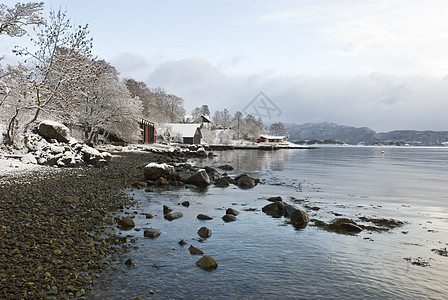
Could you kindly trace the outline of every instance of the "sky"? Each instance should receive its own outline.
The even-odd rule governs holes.
[[[232,113],[239,111],[261,117],[265,123],[279,122],[290,123],[328,122],[357,127],[369,127],[379,133],[399,129],[430,130],[448,130],[448,17],[448,0],[299,0],[291,1],[245,0],[186,1],[174,0],[134,0],[126,1],[106,0],[45,1],[45,15],[51,9],[63,9],[75,25],[89,24],[90,35],[94,40],[94,54],[115,66],[123,78],[131,78],[144,82],[151,88],[160,87],[184,99],[187,113],[204,104],[208,105],[212,112],[226,108]],[[9,53],[13,45],[24,43],[26,38],[12,38],[1,36],[0,53],[7,63],[16,59]],[[12,7],[16,1],[1,1]]]

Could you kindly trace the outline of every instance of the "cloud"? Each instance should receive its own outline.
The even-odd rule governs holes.
[[[144,81],[148,74],[152,73],[157,66],[158,57],[152,57],[150,60],[137,53],[123,52],[111,58],[109,62],[119,70],[121,77],[126,78],[132,78],[138,80]]]
[[[270,122],[276,121],[301,123],[326,121],[361,127],[366,126],[378,131],[387,131],[397,129],[446,130],[446,117],[442,112],[448,111],[448,105],[445,100],[448,96],[448,79],[436,79],[420,76],[400,76],[377,73],[347,77],[334,76],[320,77],[277,75],[269,70],[244,76],[228,75],[203,59],[192,58],[175,61],[171,60],[164,63],[152,73],[147,82],[151,87],[160,86],[185,99],[187,112],[203,104],[208,104],[212,111],[227,108],[233,113],[238,110],[242,111],[254,98],[259,92],[263,92],[282,112],[281,116],[275,119],[263,121]]]

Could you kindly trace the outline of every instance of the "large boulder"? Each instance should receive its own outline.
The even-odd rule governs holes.
[[[174,172],[174,167],[165,163],[157,164],[159,163],[150,163],[145,166],[144,171],[144,175],[145,179],[154,181],[160,178],[161,177],[167,177],[173,174]]]
[[[211,167],[207,166],[206,165],[205,169],[207,173],[208,174],[210,179],[214,181],[219,180],[221,178],[221,174],[215,169]]]
[[[191,175],[185,182],[185,183],[190,184],[201,187],[208,186],[210,183],[211,182],[209,177],[205,169],[201,169]]]
[[[52,139],[56,139],[57,141],[66,143],[70,141],[70,139],[69,128],[64,125],[60,123],[48,120],[43,120],[38,126],[38,133],[43,137],[48,140]]]

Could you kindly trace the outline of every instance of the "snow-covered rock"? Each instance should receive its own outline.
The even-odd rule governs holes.
[[[150,163],[144,167],[144,173],[145,179],[152,180],[154,181],[160,178],[165,176],[172,175],[174,172],[174,167],[165,163],[160,164],[156,163]]]
[[[38,126],[38,133],[42,136],[47,139],[55,139],[60,142],[64,142],[66,143],[70,141],[70,136],[68,127],[60,123],[49,120],[43,120]]]
[[[24,155],[21,159],[22,162],[26,164],[36,164],[38,163],[36,159],[33,154],[29,153],[28,153]]]

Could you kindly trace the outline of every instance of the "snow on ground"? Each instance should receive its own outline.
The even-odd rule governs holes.
[[[23,162],[20,158],[15,158],[7,157],[0,155],[0,184],[13,180],[26,174],[30,172],[37,171],[44,171],[49,169],[51,167],[33,164],[25,160]]]

